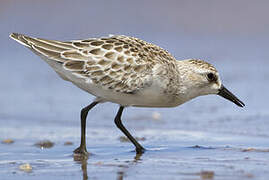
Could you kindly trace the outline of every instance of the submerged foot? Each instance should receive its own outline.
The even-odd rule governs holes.
[[[136,153],[139,154],[143,154],[146,150],[146,149],[142,147],[143,148],[136,148]]]
[[[75,161],[79,161],[83,160],[88,159],[89,153],[88,153],[86,148],[85,147],[81,147],[81,146],[79,147],[72,152],[74,153],[73,156]]]

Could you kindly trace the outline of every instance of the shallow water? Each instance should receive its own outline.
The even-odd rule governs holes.
[[[15,142],[11,144],[0,144],[0,174],[3,179],[49,179],[109,179],[207,179],[268,179],[269,175],[269,129],[267,104],[268,98],[268,61],[264,59],[257,61],[255,67],[250,63],[251,56],[240,58],[239,53],[234,55],[237,61],[212,61],[219,69],[226,87],[239,96],[246,104],[246,108],[240,108],[229,102],[217,96],[207,96],[198,98],[177,108],[165,109],[127,108],[123,115],[123,122],[133,135],[146,140],[140,142],[149,150],[140,157],[136,157],[133,146],[129,143],[120,141],[122,134],[116,127],[113,122],[118,106],[110,103],[102,104],[93,109],[89,114],[87,128],[87,148],[91,155],[88,161],[82,162],[73,161],[72,152],[80,143],[80,128],[79,113],[81,108],[91,101],[93,97],[72,86],[72,84],[62,81],[48,66],[33,55],[21,58],[22,62],[31,61],[31,68],[20,64],[14,65],[23,76],[19,76],[18,73],[10,74],[9,79],[3,81],[4,86],[0,95],[2,100],[1,107],[0,136],[1,140],[11,139]],[[48,149],[41,149],[33,145],[42,140],[48,140],[54,143],[54,146]],[[19,169],[20,165],[28,163],[32,166],[32,172],[25,172]],[[269,57],[265,49],[259,49],[262,57]],[[11,70],[7,69],[0,72],[2,77]],[[65,142],[73,142],[71,146],[64,145]],[[253,47],[245,47],[250,51]],[[30,53],[24,49],[19,51]],[[225,43],[222,39],[218,41]],[[214,49],[218,52],[219,48]]]
[[[0,179],[129,179],[184,179],[188,180],[199,179],[248,179],[267,180],[269,176],[269,114],[268,110],[269,88],[269,77],[268,24],[264,14],[269,12],[259,10],[262,6],[257,3],[251,6],[251,11],[246,11],[245,0],[238,4],[244,9],[231,12],[231,17],[222,11],[221,4],[213,4],[209,7],[199,4],[203,11],[203,18],[186,17],[172,20],[179,10],[167,3],[168,10],[162,22],[157,22],[154,17],[163,12],[155,9],[150,12],[151,4],[144,4],[141,14],[134,14],[132,9],[122,17],[119,11],[115,12],[115,6],[102,1],[94,2],[94,11],[87,11],[93,4],[88,4],[82,7],[72,1],[66,1],[61,17],[57,12],[62,3],[50,4],[34,3],[30,0],[13,4],[6,1],[6,7],[1,13],[1,47],[0,76],[1,80],[0,99],[0,141],[11,139],[15,142],[10,144],[0,143]],[[109,103],[99,105],[89,113],[87,124],[87,148],[91,154],[88,160],[83,162],[74,161],[72,152],[80,143],[80,122],[79,117],[80,109],[90,103],[94,97],[82,91],[71,84],[62,80],[38,57],[20,45],[8,39],[8,34],[14,31],[23,32],[53,39],[73,39],[82,37],[99,36],[111,33],[137,36],[166,48],[179,59],[194,57],[204,59],[215,65],[219,71],[224,84],[247,105],[242,109],[216,95],[199,97],[179,107],[159,109],[152,108],[127,108],[123,114],[123,122],[133,135],[144,140],[139,142],[149,150],[140,157],[135,155],[133,144],[121,140],[123,135],[112,122],[119,106]],[[104,18],[93,16],[103,8],[102,2],[106,4],[106,10],[111,17],[125,23],[128,18],[133,17],[133,23],[113,25]],[[262,21],[242,21],[241,24],[235,21],[238,17],[233,13],[246,13],[247,17]],[[74,14],[67,13],[68,9],[81,9],[76,16],[76,26],[69,27]],[[40,148],[35,144],[48,139],[55,144],[49,148]],[[195,7],[187,3],[181,10],[182,15],[186,14]],[[33,169],[29,172],[21,171],[20,166],[28,162]],[[96,22],[85,23],[89,16],[96,18]],[[46,12],[48,7],[52,8],[52,17]],[[215,15],[225,21],[214,20]],[[122,1],[121,6],[130,7]],[[37,25],[36,18],[43,22]],[[139,6],[133,2],[132,7]],[[156,5],[162,5],[161,0]],[[145,18],[141,22],[136,20]],[[48,21],[51,17],[55,21]]]
[[[54,123],[43,125],[42,127],[36,123],[31,124],[31,121],[26,120],[8,124],[1,124],[1,132],[14,140],[14,144],[1,144],[0,153],[0,173],[4,179],[12,179],[16,178],[25,179],[45,179],[49,178],[56,179],[87,179],[107,179],[146,179],[150,178],[157,179],[201,179],[205,178],[202,174],[206,172],[213,173],[214,179],[243,179],[247,178],[262,179],[267,179],[269,158],[269,148],[265,145],[268,141],[268,137],[260,136],[252,136],[224,133],[176,130],[177,129],[139,128],[135,127],[131,130],[136,129],[135,134],[147,139],[140,142],[149,150],[141,156],[136,156],[133,147],[130,143],[123,143],[119,141],[120,133],[114,128],[92,128],[88,127],[87,139],[88,149],[91,154],[88,161],[77,162],[73,160],[72,152],[78,144],[79,138],[79,127],[70,125],[61,126]],[[47,139],[55,143],[52,148],[44,149],[36,147],[34,144],[39,141]],[[26,172],[19,170],[19,166],[25,163],[29,163],[33,168],[31,172]],[[63,145],[67,141],[75,143],[72,145]],[[154,124],[160,122],[151,122]]]

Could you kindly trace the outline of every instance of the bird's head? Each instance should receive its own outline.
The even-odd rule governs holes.
[[[225,98],[231,101],[237,105],[241,107],[245,106],[245,104],[241,101],[223,85],[220,79],[219,74],[215,67],[205,61],[193,59],[187,59],[189,60],[178,61],[178,65],[180,76],[180,81],[185,85],[180,88],[183,93],[181,94],[185,94],[185,95],[187,99],[191,99],[198,96],[212,94],[216,94]]]

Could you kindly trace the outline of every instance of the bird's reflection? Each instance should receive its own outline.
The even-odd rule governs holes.
[[[136,163],[140,161],[143,154],[139,153],[141,154],[136,154],[136,156],[134,158],[133,163]]]
[[[127,167],[126,165],[122,166],[122,165],[117,166],[121,168],[117,171],[117,178],[115,179],[119,180],[123,180],[125,175],[126,175],[126,171],[131,167],[133,166],[131,165],[135,165],[141,161],[141,158],[143,154],[136,154],[136,155],[132,161],[128,162],[128,163]],[[79,158],[79,159],[74,157],[74,161],[79,162],[77,163],[81,164],[81,167],[83,180],[88,180],[87,168],[88,164],[88,159],[86,158]]]
[[[82,173],[83,177],[82,175],[83,179],[83,180],[87,180],[88,179],[87,168],[87,159],[83,159],[85,160],[82,160],[81,165]]]
[[[88,180],[87,167],[88,163],[87,160],[88,162],[88,157],[76,155],[74,155],[73,158],[74,161],[82,165],[81,166],[83,180]]]
[[[117,180],[123,180],[123,179],[125,175],[125,171],[118,171],[117,174]]]
[[[120,169],[117,173],[117,180],[123,180],[126,172],[128,168],[130,168],[131,165],[134,165],[140,162],[138,161],[141,161],[141,158],[143,154],[139,153],[141,154],[136,154],[136,155],[133,160],[133,162],[132,160],[129,164],[129,166],[124,166],[124,168]]]

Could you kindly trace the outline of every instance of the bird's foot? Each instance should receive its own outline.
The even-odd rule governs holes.
[[[83,147],[81,146],[79,147],[72,152],[74,153],[73,156],[75,161],[81,161],[87,159],[88,159],[89,153],[87,151],[86,147]]]
[[[140,148],[136,148],[136,154],[143,154],[146,150],[146,149],[142,147]]]

